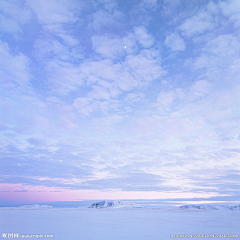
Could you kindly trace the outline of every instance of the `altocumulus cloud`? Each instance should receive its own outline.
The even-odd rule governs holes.
[[[168,0],[163,1],[143,0],[128,2],[117,0],[107,0],[81,1],[73,0],[56,1],[2,0],[0,4],[0,28],[1,34],[0,45],[1,115],[0,123],[1,135],[1,191],[43,191],[44,187],[60,191],[73,190],[132,191],[199,194],[203,197],[213,196],[239,196],[240,162],[240,132],[239,119],[240,65],[239,50],[240,5],[238,0],[217,1],[200,1],[194,0],[186,5],[186,1]]]

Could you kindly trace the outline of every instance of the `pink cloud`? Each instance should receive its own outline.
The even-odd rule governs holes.
[[[215,193],[196,193],[166,192],[161,192],[153,191],[149,192],[145,191],[129,191],[111,190],[107,191],[91,190],[70,190],[51,187],[39,186],[38,187],[19,184],[0,184],[0,191],[6,191],[1,193],[1,201],[7,202],[24,203],[36,203],[56,201],[69,201],[92,200],[109,199],[113,200],[122,199],[157,199],[180,198],[195,198],[199,197],[204,198],[212,197],[218,195]],[[24,191],[26,192],[19,192]]]

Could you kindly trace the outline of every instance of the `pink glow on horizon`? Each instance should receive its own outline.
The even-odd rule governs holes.
[[[31,203],[35,202],[42,203],[40,202],[63,201],[72,201],[91,200],[112,199],[110,200],[127,199],[152,199],[185,198],[207,198],[209,197],[220,196],[214,193],[195,193],[167,192],[145,191],[131,191],[111,190],[107,191],[93,190],[73,190],[47,187],[43,186],[31,186],[19,184],[0,184],[0,191],[5,191],[1,193],[1,201],[8,202],[27,202]]]

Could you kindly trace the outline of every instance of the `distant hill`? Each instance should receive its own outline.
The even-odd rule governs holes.
[[[123,202],[119,201],[102,201],[100,202],[93,203],[90,207],[89,205],[89,208],[115,208],[123,205]]]
[[[240,210],[240,204],[235,206],[219,205],[206,205],[202,204],[204,205],[185,205],[180,207],[180,209],[191,209],[208,210]]]

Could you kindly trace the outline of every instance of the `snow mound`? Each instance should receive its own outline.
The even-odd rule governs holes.
[[[124,204],[120,201],[100,201],[102,202],[97,202],[92,204],[89,208],[115,208],[120,206]]]
[[[17,208],[22,209],[46,209],[53,208],[53,206],[45,205],[33,204],[35,205],[25,205],[17,207]]]
[[[207,210],[218,210],[215,206],[207,205],[183,205],[185,206],[181,206],[180,209],[192,209]]]
[[[126,203],[119,201],[100,201],[102,202],[98,202],[94,203],[90,206],[87,208],[143,208],[142,206],[137,204],[131,203]]]
[[[219,205],[188,205],[180,206],[180,209],[192,209],[193,211],[193,209],[197,210],[195,209],[204,210],[240,210],[240,204],[236,206]]]
[[[231,210],[240,210],[240,203],[239,205],[233,206],[232,206],[227,207]]]

